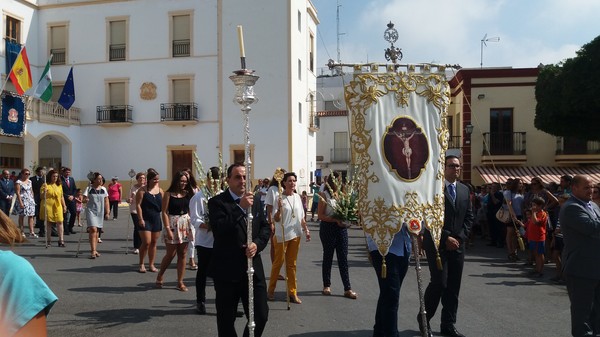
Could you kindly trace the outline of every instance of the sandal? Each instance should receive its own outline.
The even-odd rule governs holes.
[[[65,247],[65,245],[64,241],[58,241],[58,247]]]
[[[297,295],[291,295],[289,298],[290,302],[293,303],[297,304],[301,304],[302,302]]]
[[[180,284],[176,287],[177,289],[178,290],[182,292],[187,292],[188,290],[188,289],[184,284]]]
[[[163,281],[158,281],[158,279],[155,283],[155,288],[158,289],[162,289],[163,287]]]
[[[198,266],[196,265],[192,265],[187,269],[192,270],[198,270]]]
[[[158,269],[156,267],[152,266],[151,265],[149,269],[151,273],[152,272],[158,272]]]
[[[92,252],[92,255],[95,257],[100,257],[101,256],[97,251],[93,251],[95,252]]]
[[[354,291],[350,290],[346,290],[348,291],[345,291],[343,296],[350,299],[357,299],[357,295]]]
[[[145,273],[147,272],[145,268],[145,266],[140,266],[139,270],[138,268],[138,273]]]
[[[324,287],[322,291],[322,294],[327,296],[331,295],[331,288],[329,287]]]

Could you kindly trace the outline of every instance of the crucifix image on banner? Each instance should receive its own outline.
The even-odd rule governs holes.
[[[361,67],[355,67],[353,78],[345,87],[345,99],[351,115],[351,141],[352,159],[356,172],[355,180],[358,184],[358,212],[361,217],[361,225],[367,235],[371,236],[382,256],[387,255],[394,236],[405,226],[414,231],[424,225],[431,233],[435,243],[439,247],[444,215],[444,163],[449,134],[446,121],[450,98],[449,86],[445,78],[443,66],[420,65],[407,67],[406,72],[398,71],[393,67],[388,67],[386,72],[378,72],[378,67],[370,67],[371,71],[363,72]]]

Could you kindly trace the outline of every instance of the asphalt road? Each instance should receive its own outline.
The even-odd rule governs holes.
[[[176,274],[173,263],[165,275],[165,288],[154,289],[156,274],[150,272],[143,274],[137,272],[138,256],[126,251],[132,243],[127,244],[128,212],[123,207],[120,220],[106,222],[103,240],[98,249],[102,256],[93,260],[89,259],[89,244],[85,234],[82,239],[80,256],[76,258],[78,234],[66,236],[66,248],[57,247],[55,237],[52,248],[46,249],[43,241],[34,240],[13,250],[28,259],[59,298],[48,318],[49,337],[86,336],[217,336],[212,282],[207,289],[207,315],[201,316],[195,313],[195,272],[187,270],[185,280],[190,292],[176,291]],[[545,278],[529,278],[527,268],[520,263],[507,263],[505,250],[486,246],[484,241],[479,240],[468,251],[465,264],[458,316],[457,329],[467,336],[570,336],[569,302],[565,286],[552,283],[549,279],[554,276],[554,264],[546,265]],[[375,273],[368,260],[362,230],[355,228],[350,230],[349,262],[352,285],[359,297],[356,301],[342,297],[343,288],[335,262],[332,274],[332,296],[322,296],[321,257],[322,252],[317,223],[309,223],[313,240],[307,243],[302,241],[298,263],[298,295],[303,301],[301,305],[293,304],[290,311],[286,310],[284,282],[278,282],[275,302],[270,302],[269,320],[263,337],[293,336],[298,337],[371,337],[378,291]],[[415,319],[419,306],[416,270],[412,264],[402,286],[399,316],[400,336],[419,336],[418,327]],[[431,323],[435,335],[439,335],[439,311]],[[421,270],[424,289],[429,279],[426,263]],[[262,252],[266,271],[270,270],[269,252]],[[240,335],[246,320],[239,319],[235,322]],[[164,256],[164,244],[160,243],[157,262]],[[78,232],[86,227],[75,227]]]

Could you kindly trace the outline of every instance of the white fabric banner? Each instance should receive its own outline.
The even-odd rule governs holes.
[[[355,73],[353,79],[345,88],[345,98],[351,114],[351,145],[354,168],[354,178],[359,187],[358,210],[361,216],[361,224],[366,233],[372,237],[382,256],[386,255],[395,233],[399,232],[403,225],[414,226],[425,224],[430,230],[438,247],[444,212],[443,179],[445,152],[448,145],[448,132],[446,124],[447,111],[450,100],[449,87],[442,70],[438,73],[430,73],[426,67],[418,74],[412,69],[408,72],[366,73]]]

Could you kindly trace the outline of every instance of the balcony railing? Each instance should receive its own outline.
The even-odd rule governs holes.
[[[56,49],[51,49],[50,51],[52,55],[52,59],[51,64],[54,65],[62,65],[66,64],[66,49],[64,48],[58,48]]]
[[[112,61],[120,61],[125,60],[126,52],[126,44],[111,44],[109,48],[109,60]]]
[[[487,132],[483,134],[484,141],[483,148],[483,155],[526,155],[526,132]]]
[[[332,163],[346,163],[350,162],[350,149],[348,148],[332,148],[330,154],[330,159]]]
[[[132,105],[109,105],[107,106],[97,106],[97,123],[132,123]]]
[[[589,141],[583,140],[567,137],[556,137],[557,144],[556,149],[556,155],[570,155],[593,154],[600,154],[600,141]]]
[[[188,39],[183,39],[181,40],[173,40],[173,57],[185,57],[190,56],[190,40]]]
[[[320,119],[317,115],[316,113],[312,112],[309,117],[309,127],[310,131],[318,131],[320,128]]]
[[[448,148],[451,149],[458,149],[462,147],[461,138],[461,136],[450,136],[449,139]]]
[[[198,108],[197,104],[192,102],[193,103],[163,103],[160,105],[161,115],[161,121],[198,121]]]
[[[34,98],[28,106],[26,117],[29,120],[36,120],[42,123],[46,123],[64,125],[80,125],[80,109],[74,106],[72,106],[69,110],[65,110],[62,106],[55,102],[44,102],[36,98]]]

